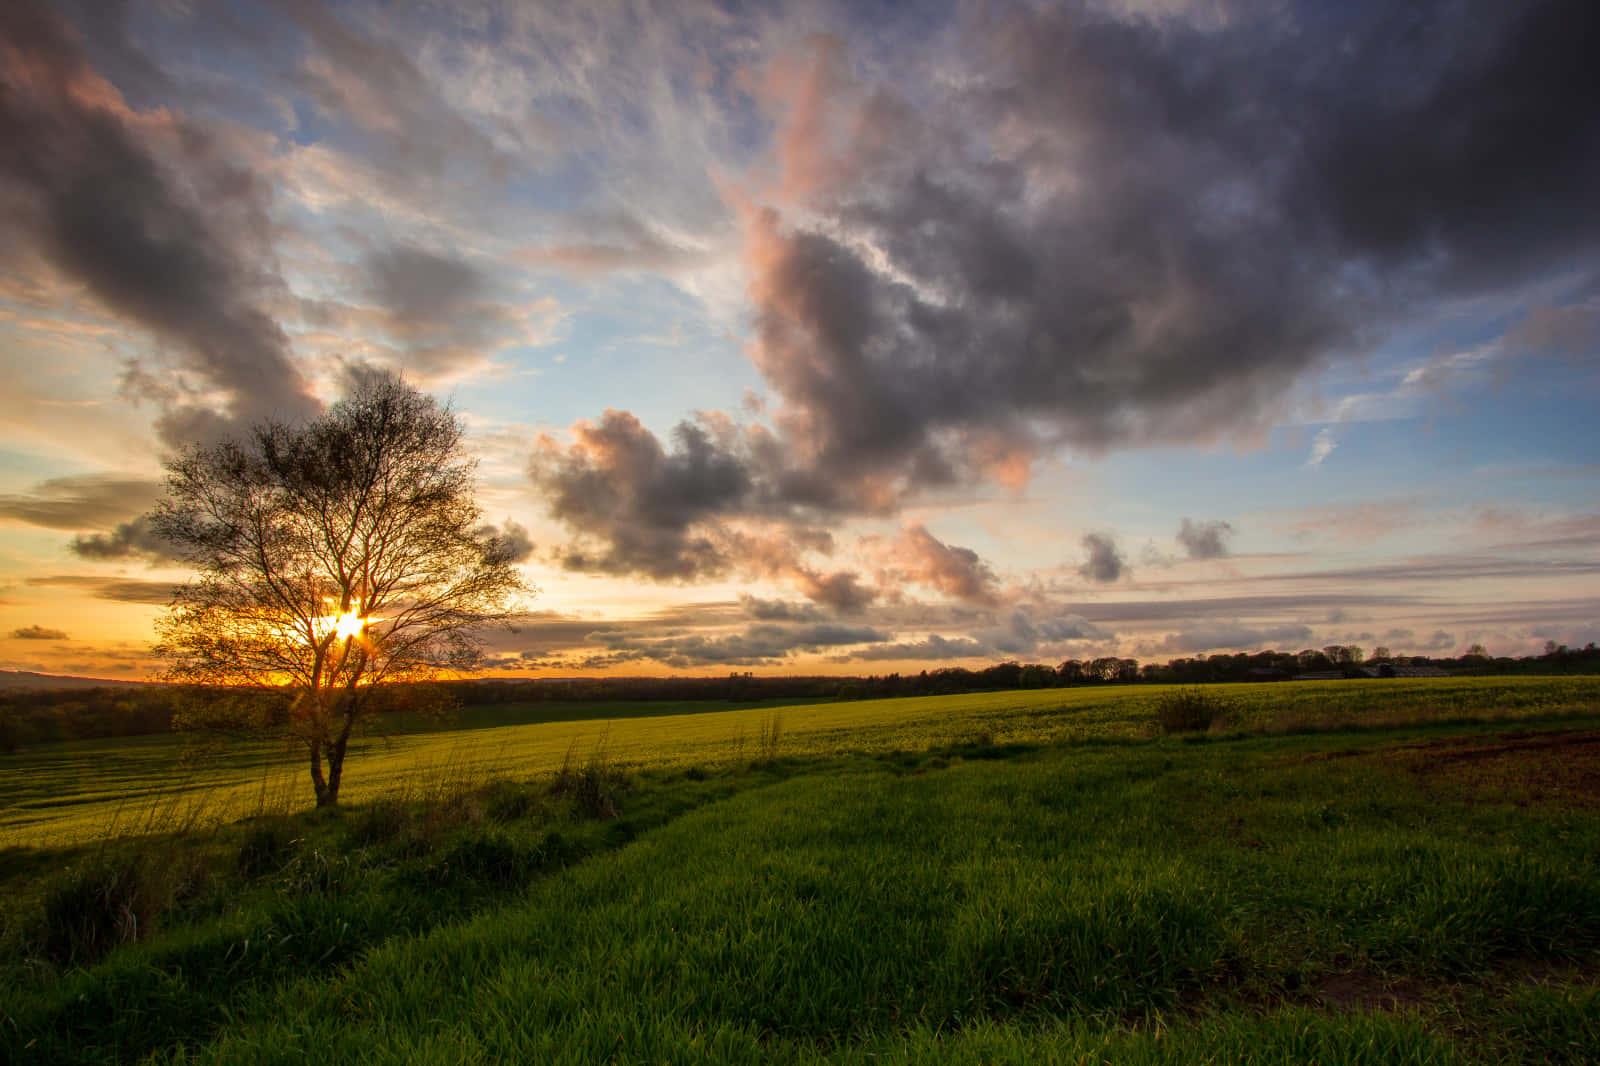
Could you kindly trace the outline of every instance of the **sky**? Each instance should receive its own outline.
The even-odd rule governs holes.
[[[1600,7],[1587,0],[1294,3],[1289,0],[1087,0],[1065,3],[627,3],[10,0],[0,14],[0,669],[151,678],[153,624],[184,575],[141,519],[161,494],[164,458],[261,421],[313,418],[365,371],[385,369],[450,404],[466,428],[486,518],[515,539],[536,598],[516,629],[488,635],[490,672],[511,676],[888,672],[1115,655],[1153,661],[1241,650],[1387,646],[1394,654],[1525,653],[1600,640],[1600,68],[1592,59]]]

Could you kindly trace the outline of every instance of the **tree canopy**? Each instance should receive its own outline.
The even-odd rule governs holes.
[[[153,529],[175,547],[198,575],[179,589],[158,629],[169,680],[210,685],[247,685],[284,694],[288,708],[279,726],[305,746],[318,806],[337,803],[347,744],[369,711],[375,686],[466,671],[480,663],[482,628],[513,616],[530,590],[513,564],[514,547],[486,524],[474,497],[475,465],[463,452],[461,427],[451,411],[398,379],[374,375],[319,417],[296,425],[262,422],[243,440],[189,448],[168,461],[167,496],[150,517]]]

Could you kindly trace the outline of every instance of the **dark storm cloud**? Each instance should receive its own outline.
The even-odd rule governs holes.
[[[70,639],[67,633],[58,629],[48,628],[37,625],[32,625],[13,630],[9,635],[11,639],[60,641]]]
[[[170,582],[96,577],[83,575],[54,575],[26,579],[25,584],[34,587],[74,589],[104,600],[124,603],[166,605],[171,603],[176,586]]]
[[[87,65],[73,32],[52,14],[25,1],[0,7],[0,138],[8,147],[0,156],[0,209],[34,249],[64,275],[82,285],[104,306],[170,343],[186,367],[226,394],[229,417],[250,420],[269,415],[294,418],[318,407],[291,358],[288,337],[264,308],[267,297],[283,288],[271,255],[270,189],[213,132],[169,112],[135,113],[127,107],[118,91]],[[172,444],[186,433],[219,431],[227,426],[182,403],[168,411],[161,428]]]
[[[1187,517],[1183,517],[1176,538],[1191,559],[1204,560],[1220,558],[1229,555],[1227,539],[1234,534],[1234,527],[1226,521],[1193,522]]]
[[[1098,583],[1109,583],[1117,581],[1126,571],[1126,563],[1110,534],[1088,533],[1083,536],[1081,543],[1088,556],[1086,560],[1078,569],[1078,573],[1087,580]]]
[[[152,480],[104,475],[87,475],[49,479],[34,486],[28,493],[0,495],[0,517],[47,528],[62,530],[83,530],[104,527],[142,512],[154,504],[162,491],[160,483]]]
[[[609,410],[596,422],[579,423],[570,446],[543,439],[531,465],[532,479],[545,495],[550,513],[575,531],[580,539],[568,547],[562,561],[569,568],[645,576],[658,580],[687,579],[725,574],[736,560],[727,538],[703,525],[744,509],[753,494],[752,476],[744,460],[720,444],[704,426],[680,422],[670,451],[629,412]]]
[[[146,518],[142,516],[119,524],[108,532],[77,535],[69,544],[69,550],[80,558],[99,560],[143,558],[153,561],[179,561],[181,557],[174,545],[157,535]]]
[[[783,176],[772,210],[751,212],[747,226],[759,367],[784,400],[783,426],[798,453],[843,479],[896,478],[909,489],[1015,463],[1041,445],[1064,443],[1091,449],[1211,438],[1255,424],[1302,371],[1417,305],[1565,268],[1592,269],[1593,189],[1600,181],[1600,67],[1590,61],[1597,11],[1585,0],[1509,5],[1488,1],[1464,4],[1310,6],[1287,17],[1239,17],[1202,29],[1169,20],[1121,21],[1083,6],[976,8],[959,36],[965,69],[912,94],[858,81],[838,41],[815,45],[805,74],[772,90]]]

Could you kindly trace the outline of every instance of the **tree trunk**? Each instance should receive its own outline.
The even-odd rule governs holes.
[[[329,780],[324,774],[322,755],[322,741],[313,739],[309,744],[311,775],[318,808],[333,806],[337,803],[338,770],[335,769],[331,787]],[[332,760],[330,751],[330,765]]]
[[[331,806],[336,805],[340,788],[344,758],[347,744],[347,736],[343,736],[329,744],[328,759],[328,771],[326,787],[327,798],[325,803],[319,795],[319,806]]]

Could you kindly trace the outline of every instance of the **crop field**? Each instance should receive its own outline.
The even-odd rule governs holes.
[[[1054,744],[1140,738],[1155,733],[1153,708],[1171,689],[1166,686],[1105,686],[849,702],[733,707],[722,703],[539,704],[465,708],[453,722],[402,720],[390,735],[364,737],[350,753],[343,799],[355,804],[400,796],[419,797],[498,778],[526,780],[552,776],[565,764],[599,758],[618,767],[719,767],[777,755],[802,757],[926,750],[983,740],[995,744]],[[188,827],[304,808],[311,800],[307,773],[297,753],[263,742],[208,746],[186,737],[158,736],[50,745],[4,757],[5,775],[0,780],[0,845],[66,845],[113,835]],[[1402,723],[1535,720],[1600,710],[1600,677],[1403,679],[1206,687],[1230,709],[1213,731],[1219,734],[1377,728]]]
[[[1227,699],[1231,716],[1204,735],[1156,736],[1153,689],[1090,689],[712,712],[686,705],[648,716],[491,726],[412,733],[362,755],[368,798],[333,812],[266,813],[240,823],[80,843],[0,852],[0,1061],[199,1063],[1138,1063],[1588,1063],[1600,1058],[1600,714],[1592,680],[1278,685],[1205,690]],[[125,753],[128,776],[183,749],[148,742]],[[407,765],[466,774],[401,791]],[[117,779],[110,775],[82,787],[82,806],[112,803]],[[263,772],[246,752],[227,754],[241,776]],[[54,765],[35,751],[18,764],[38,776]],[[525,780],[482,781],[505,765]]]

